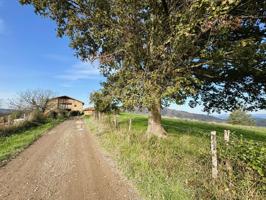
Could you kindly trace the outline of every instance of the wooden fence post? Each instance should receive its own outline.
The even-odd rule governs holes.
[[[218,177],[218,171],[217,167],[218,163],[217,158],[217,148],[216,135],[216,131],[212,131],[211,134],[211,147],[212,163],[212,178],[215,179]]]
[[[118,128],[117,115],[114,115],[114,120],[115,128],[117,129]]]
[[[128,130],[130,133],[132,124],[132,119],[130,117],[129,122],[129,126]]]
[[[230,130],[224,130],[224,140],[226,144],[227,145],[228,145],[230,138]]]
[[[232,173],[232,168],[230,160],[226,159],[225,162],[225,166],[228,173],[229,177],[231,177],[233,172]],[[227,147],[229,145],[230,137],[230,130],[224,130],[224,140]]]

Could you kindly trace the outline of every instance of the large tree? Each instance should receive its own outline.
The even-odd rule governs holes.
[[[100,59],[102,73],[108,78],[103,87],[119,99],[125,107],[131,108],[138,107],[146,107],[150,112],[149,123],[147,132],[163,137],[166,133],[161,124],[161,107],[173,102],[180,104],[190,97],[192,107],[202,102],[206,111],[233,110],[241,105],[250,110],[266,107],[265,87],[266,82],[265,61],[265,36],[266,2],[262,0],[199,0],[195,1],[183,0],[145,0],[139,1],[125,0],[19,0],[23,4],[30,4],[34,6],[37,14],[49,17],[57,23],[59,36],[68,36],[77,55],[84,61]]]

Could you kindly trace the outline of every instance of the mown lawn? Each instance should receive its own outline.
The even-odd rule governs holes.
[[[169,134],[169,138],[162,140],[155,138],[147,139],[145,136],[145,131],[147,127],[147,116],[141,115],[122,113],[119,117],[119,129],[115,129],[112,123],[113,116],[106,117],[105,120],[97,121],[91,118],[86,118],[86,122],[91,130],[96,133],[104,147],[110,152],[117,161],[123,172],[133,181],[140,192],[145,199],[170,199],[176,200],[181,199],[264,199],[263,182],[265,183],[265,177],[259,176],[244,163],[240,160],[232,161],[234,172],[229,178],[228,174],[224,171],[222,156],[219,157],[219,177],[215,184],[211,177],[210,142],[210,131],[217,130],[218,138],[218,152],[223,152],[223,133],[224,129],[229,129],[233,134],[234,140],[253,140],[255,144],[265,145],[266,137],[266,129],[264,128],[237,126],[222,124],[176,119],[163,118],[163,125]],[[132,131],[128,132],[128,123],[130,117],[132,120]],[[260,151],[258,156],[264,155]],[[238,153],[237,151],[234,156]]]
[[[61,122],[60,120],[53,120],[55,121],[50,121],[38,126],[32,127],[27,130],[19,131],[9,136],[1,136],[0,139],[0,164],[5,160],[7,160],[11,157],[20,152],[31,144],[43,134],[50,129]]]

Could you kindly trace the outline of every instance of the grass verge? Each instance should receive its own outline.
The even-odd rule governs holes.
[[[243,159],[255,157],[251,161],[251,165],[258,158],[259,165],[254,166],[261,167],[262,172],[266,170],[263,166],[266,136],[266,129],[264,128],[237,126],[186,120],[167,119],[163,119],[163,124],[169,134],[168,138],[164,140],[160,140],[154,137],[148,140],[143,136],[147,127],[147,117],[143,115],[127,114],[120,114],[119,119],[120,125],[118,130],[112,125],[110,116],[101,121],[96,121],[91,118],[84,118],[88,126],[98,137],[101,143],[107,151],[111,153],[127,177],[133,181],[142,195],[145,199],[160,200],[165,199],[169,200],[198,199],[265,199],[265,174],[260,175]],[[211,177],[210,131],[216,130],[218,135],[218,141],[219,163],[219,178],[214,182]],[[223,129],[230,129],[236,139],[232,145],[234,148],[231,154],[223,154],[226,148],[223,144]],[[233,170],[229,175],[224,166],[225,159],[230,160]],[[132,118],[132,131],[128,132],[128,119]],[[242,143],[241,137],[251,141],[251,147],[249,143]],[[250,152],[254,151],[254,155],[246,155],[246,149]]]
[[[35,141],[47,131],[54,127],[58,124],[62,122],[62,120],[51,120],[43,124],[42,124],[38,126],[32,127],[26,130],[22,129],[22,131],[18,131],[17,133],[13,133],[12,135],[8,136],[1,136],[0,139],[0,165],[2,165],[6,163],[9,159],[17,154],[27,147]]]

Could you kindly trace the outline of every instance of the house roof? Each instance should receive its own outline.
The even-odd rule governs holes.
[[[49,100],[56,99],[70,99],[81,102],[84,106],[84,102],[81,101],[71,97],[67,96],[57,96],[59,97],[55,97]]]

